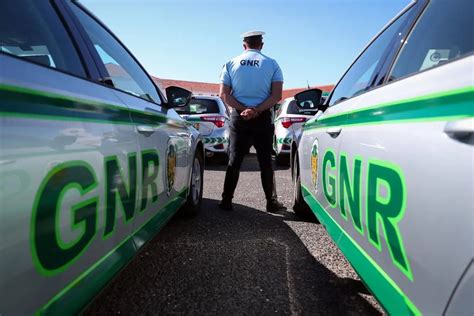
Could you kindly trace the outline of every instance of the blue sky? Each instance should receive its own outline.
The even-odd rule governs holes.
[[[307,82],[311,85],[318,85],[336,83],[345,70],[373,36],[393,17],[408,4],[410,0],[236,0],[127,0],[82,0],[81,2],[100,18],[122,41],[140,61],[150,74],[162,78],[210,82],[218,82],[220,71],[224,63],[242,51],[241,33],[256,29],[265,31],[263,53],[277,60],[283,71],[285,79],[284,89],[306,86]]]

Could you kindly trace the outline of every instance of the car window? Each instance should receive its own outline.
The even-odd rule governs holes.
[[[79,76],[86,77],[86,73],[79,56],[67,32],[53,7],[49,1],[18,0],[14,1],[0,1],[0,51],[4,53],[11,54],[29,61],[46,66],[59,69]]]
[[[394,40],[400,40],[402,35],[399,31],[404,24],[408,17],[407,13],[404,13],[381,33],[367,48],[358,58],[344,76],[335,88],[330,100],[329,105],[333,105],[338,102],[358,95],[364,92],[370,87],[372,78],[379,64],[384,61],[383,58],[386,52],[390,47]]]
[[[389,80],[393,80],[446,63],[450,60],[466,55],[474,51],[474,4],[472,0],[459,0],[454,3],[443,0],[432,0],[419,20],[407,40],[404,44],[397,60],[390,75]]]
[[[111,34],[96,21],[79,7],[72,3],[70,5],[76,15],[90,38],[108,73],[115,87],[126,92],[153,102],[161,103],[156,87],[146,74],[127,51]]]
[[[303,102],[302,107],[298,107],[298,106],[295,100],[292,100],[288,105],[287,110],[287,114],[295,114],[314,115],[317,111],[317,109],[315,105],[311,101],[307,101]]]
[[[197,114],[211,114],[220,113],[219,105],[218,105],[217,101],[209,99],[198,99],[192,98],[189,104],[185,107],[179,108],[175,108],[176,111],[180,114],[188,114],[192,115]]]

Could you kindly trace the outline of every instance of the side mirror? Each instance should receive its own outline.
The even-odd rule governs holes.
[[[175,86],[170,86],[165,89],[166,95],[168,102],[169,107],[173,108],[178,107],[182,107],[187,106],[191,98],[192,92],[189,91],[185,89]]]
[[[324,111],[326,108],[323,103],[322,100],[322,90],[318,89],[314,88],[316,89],[311,89],[303,91],[295,95],[295,97],[296,103],[299,108],[303,110],[319,110]]]

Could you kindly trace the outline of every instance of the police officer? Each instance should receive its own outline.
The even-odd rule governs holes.
[[[220,78],[220,96],[228,106],[233,108],[230,127],[229,161],[226,173],[222,200],[219,205],[223,210],[232,210],[232,199],[237,185],[242,162],[251,145],[255,147],[261,172],[261,180],[267,202],[266,211],[274,213],[286,209],[277,200],[272,159],[274,127],[270,110],[281,98],[282,94],[283,78],[282,72],[276,61],[261,53],[263,45],[263,38],[264,32],[258,31],[251,31],[241,35],[243,42],[244,52],[231,60],[224,65]]]

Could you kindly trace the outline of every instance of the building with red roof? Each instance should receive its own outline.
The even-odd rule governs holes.
[[[300,88],[284,89],[282,95],[282,100],[286,99],[287,98],[292,97],[296,94],[303,91],[309,89],[306,87],[304,88]],[[314,86],[309,88],[317,88],[322,90],[324,95],[329,93],[330,92],[331,92],[334,87],[334,85],[326,85],[322,86]]]
[[[188,81],[169,79],[164,79],[151,76],[154,81],[162,90],[170,86],[177,86],[181,87],[190,91],[196,95],[219,95],[219,84],[215,83],[208,83],[202,82]]]
[[[211,83],[179,80],[158,78],[152,76],[153,81],[157,84],[160,89],[163,90],[170,86],[176,86],[181,87],[190,91],[195,95],[219,95],[219,83]],[[129,77],[128,73],[121,67],[113,63],[108,63],[104,66],[106,66],[107,70],[112,77],[122,77],[126,78]],[[294,88],[290,89],[283,89],[282,100],[287,98],[292,97],[296,94],[307,89],[308,88]],[[312,87],[314,88],[318,88],[325,92],[329,93],[333,89],[334,85],[326,85],[322,86]]]
[[[193,92],[193,94],[198,95],[219,95],[219,84],[215,83],[196,82],[192,81],[187,81],[167,79],[163,79],[155,77],[152,77],[155,82],[161,88],[159,89],[164,89],[169,86],[178,86],[186,89]],[[296,93],[306,90],[308,88],[294,88],[290,89],[283,89],[282,100],[283,100],[289,97],[293,97]],[[334,85],[326,85],[322,86],[312,87],[313,88],[318,88],[325,92],[329,93],[333,89]]]

